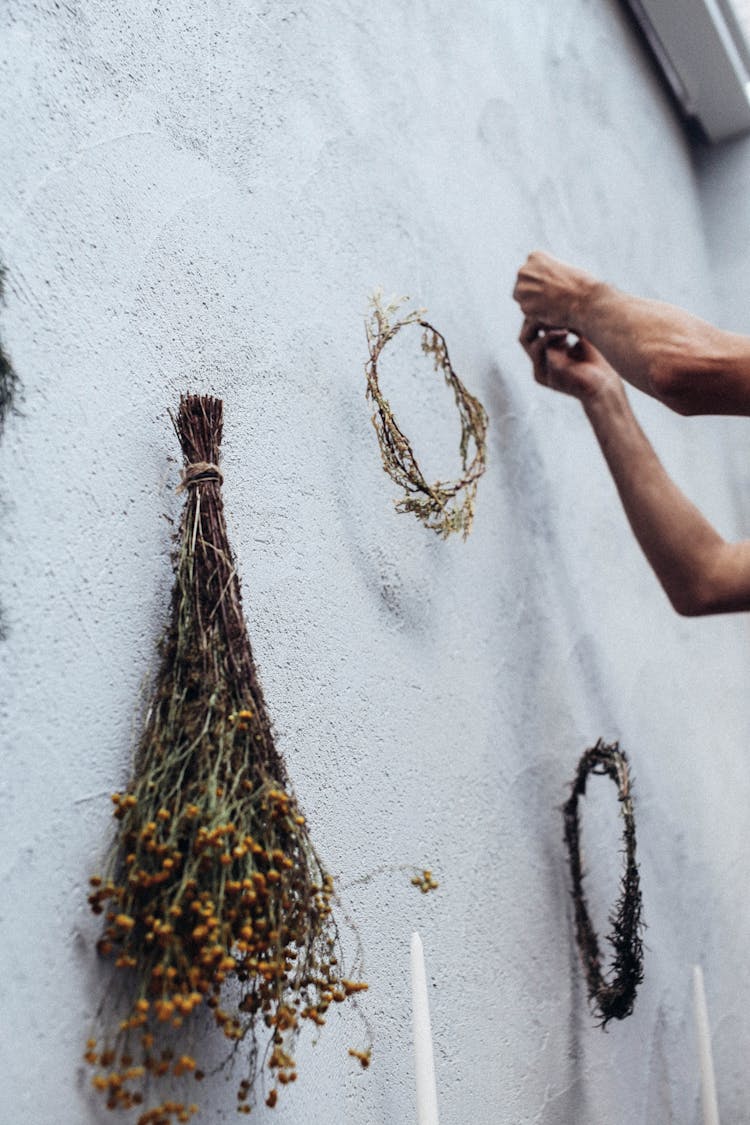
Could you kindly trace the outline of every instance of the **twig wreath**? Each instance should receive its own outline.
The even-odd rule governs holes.
[[[92,878],[91,909],[106,916],[98,953],[113,960],[120,989],[110,989],[84,1057],[96,1070],[92,1080],[111,1110],[141,1107],[137,1125],[168,1125],[189,1120],[199,1106],[181,1091],[186,1080],[203,1078],[200,1041],[213,1025],[229,1042],[228,1059],[247,1058],[237,1093],[239,1113],[249,1113],[256,1096],[254,1081],[262,1071],[274,1082],[265,1104],[275,1106],[279,1087],[298,1078],[292,1048],[304,1022],[322,1027],[329,1007],[368,987],[345,977],[339,960],[333,882],[319,860],[289,784],[286,766],[276,747],[243,616],[240,585],[224,517],[218,462],[224,411],[218,398],[183,396],[174,425],[186,460],[180,488],[186,496],[178,537],[170,618],[129,786],[112,796],[118,829],[103,873]],[[362,1065],[369,1063],[369,1050],[355,1053]]]
[[[612,1018],[623,1019],[632,1013],[637,990],[643,978],[642,920],[641,915],[642,901],[636,855],[636,835],[629,766],[625,752],[620,750],[617,742],[609,745],[600,739],[593,748],[588,749],[581,757],[568,801],[563,806],[565,841],[568,849],[575,907],[576,938],[587,982],[589,999],[604,1028]],[[584,875],[580,849],[579,798],[585,794],[589,775],[609,776],[617,786],[622,818],[625,865],[620,888],[620,896],[610,916],[612,930],[607,939],[614,949],[611,978],[607,980],[602,972],[599,942],[590,918],[583,890]]]
[[[395,299],[384,305],[381,292],[375,292],[370,301],[372,311],[366,323],[369,358],[366,368],[368,398],[376,407],[372,420],[379,442],[384,470],[406,495],[394,503],[398,512],[413,512],[424,525],[444,537],[460,531],[466,539],[472,527],[477,484],[486,467],[487,414],[480,401],[470,394],[452,368],[444,336],[423,318],[425,310],[415,310],[397,319],[397,314],[404,299]],[[399,427],[390,406],[379,386],[378,362],[385,347],[404,327],[416,325],[423,329],[422,351],[433,358],[435,370],[442,370],[446,382],[453,392],[461,423],[460,448],[463,475],[455,481],[430,483],[425,479],[409,441]]]

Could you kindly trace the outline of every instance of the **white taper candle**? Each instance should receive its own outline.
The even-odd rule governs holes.
[[[429,1011],[427,983],[423,946],[420,936],[414,932],[411,941],[411,967],[413,1014],[413,1031],[415,1058],[417,1117],[417,1125],[438,1125],[437,1097],[431,1029]]]
[[[697,964],[693,969],[693,990],[694,1008],[701,1076],[703,1119],[704,1125],[720,1125],[718,1109],[708,1014],[702,969]]]

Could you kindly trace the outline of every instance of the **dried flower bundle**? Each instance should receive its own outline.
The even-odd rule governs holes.
[[[588,749],[580,760],[569,798],[563,808],[566,845],[568,849],[575,907],[576,937],[586,977],[589,998],[604,1028],[611,1018],[623,1019],[632,1013],[638,987],[643,980],[642,903],[636,855],[636,837],[630,775],[627,757],[616,742],[608,746],[601,738],[593,748]],[[590,774],[608,776],[616,783],[622,816],[625,865],[619,898],[610,916],[612,930],[607,939],[614,949],[611,980],[604,979],[599,943],[589,915],[582,885],[584,876],[580,850],[579,798],[585,794],[587,780]]]
[[[428,527],[444,537],[460,531],[466,539],[472,527],[477,484],[486,467],[486,446],[487,416],[482,404],[468,392],[451,365],[444,337],[423,318],[424,310],[416,310],[398,319],[396,315],[402,302],[396,299],[385,305],[379,292],[371,297],[372,312],[366,324],[369,358],[366,368],[367,396],[376,406],[372,419],[378,438],[385,472],[404,490],[405,496],[395,503],[399,512],[412,512]],[[389,404],[379,386],[378,363],[383,350],[398,332],[411,324],[423,328],[422,351],[433,358],[435,370],[441,370],[454,395],[461,422],[460,451],[463,475],[456,481],[429,483],[422,474],[410,443],[399,427]]]
[[[244,1045],[247,1067],[237,1092],[239,1112],[250,1113],[256,1076],[266,1064],[273,1084],[265,1101],[274,1106],[279,1088],[297,1078],[292,1048],[304,1021],[320,1027],[330,1006],[367,987],[343,976],[337,953],[337,935],[332,914],[333,883],[320,864],[288,782],[286,767],[276,748],[243,617],[239,581],[226,530],[218,465],[222,428],[222,402],[210,397],[186,396],[181,401],[175,427],[185,458],[182,486],[187,495],[180,528],[169,625],[162,642],[160,662],[129,788],[112,796],[119,828],[104,873],[91,879],[93,912],[106,915],[98,952],[112,960],[124,987],[115,1019],[110,1006],[103,1014],[103,1039],[90,1038],[85,1057],[96,1070],[93,1081],[111,1109],[140,1107],[139,1125],[170,1125],[188,1120],[199,1109],[191,1097],[171,1096],[174,1079],[202,1078],[199,1036],[215,1024],[235,1052]]]

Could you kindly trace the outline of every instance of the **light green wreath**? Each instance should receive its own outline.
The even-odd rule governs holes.
[[[487,414],[479,400],[470,394],[452,368],[444,336],[423,318],[426,309],[415,310],[400,318],[396,315],[405,298],[398,298],[385,305],[379,290],[370,298],[371,312],[366,324],[369,358],[366,366],[367,396],[376,406],[372,421],[378,437],[384,469],[406,495],[394,503],[398,512],[413,512],[423,524],[445,538],[454,532],[461,532],[465,540],[472,528],[477,484],[486,467],[486,450]],[[435,370],[442,370],[446,382],[452,390],[461,421],[460,453],[462,464],[462,476],[455,481],[430,483],[425,479],[409,442],[397,423],[392,410],[379,386],[378,363],[383,350],[400,330],[412,324],[423,328],[422,351],[433,358]]]

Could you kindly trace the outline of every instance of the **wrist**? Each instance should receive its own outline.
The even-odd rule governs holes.
[[[576,333],[583,336],[592,336],[591,326],[595,321],[601,308],[607,305],[615,291],[611,285],[588,274],[582,274],[577,283],[575,292],[570,301],[569,326]]]
[[[627,397],[623,383],[620,377],[613,372],[611,377],[601,376],[598,380],[590,382],[586,393],[580,396],[580,401],[590,421],[594,423],[603,416],[608,416],[623,406],[627,406]]]

